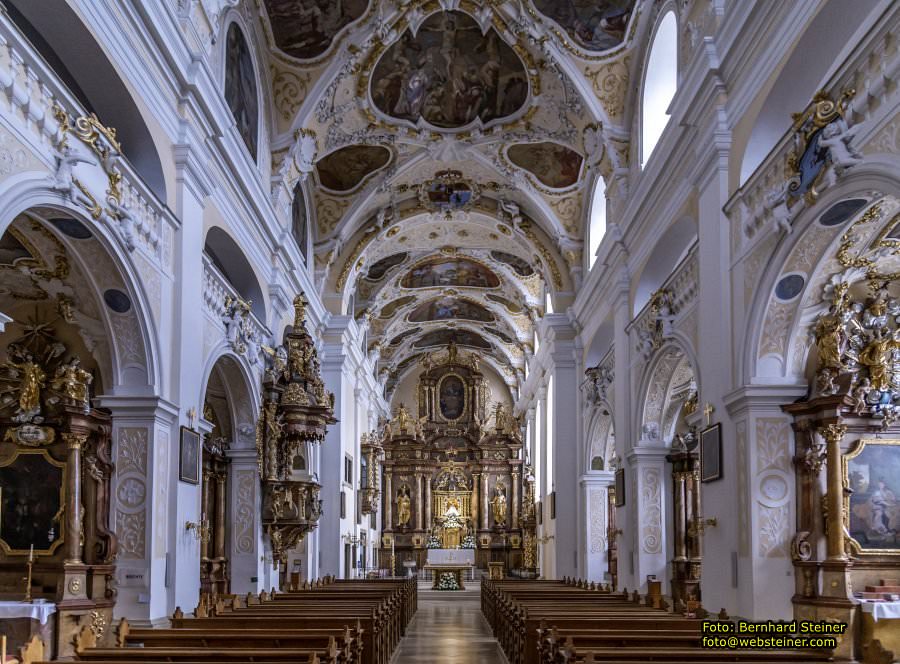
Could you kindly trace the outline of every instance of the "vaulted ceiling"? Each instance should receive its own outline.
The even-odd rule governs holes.
[[[625,111],[629,101],[637,26],[646,24],[633,0],[341,0],[256,0],[268,52],[276,130],[273,146],[273,172],[285,180],[285,189],[302,193],[313,229],[316,277],[326,303],[336,313],[350,314],[368,323],[369,352],[378,353],[381,370],[390,387],[426,351],[450,341],[478,350],[514,389],[524,378],[524,367],[548,294],[558,309],[567,305],[580,282],[591,189],[598,175],[609,179],[626,166],[631,122]]]

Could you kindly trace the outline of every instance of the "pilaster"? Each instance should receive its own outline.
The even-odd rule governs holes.
[[[582,476],[580,481],[585,509],[581,528],[586,535],[585,567],[584,578],[596,582],[604,582],[608,569],[608,499],[609,487],[614,483],[614,471],[594,471]]]

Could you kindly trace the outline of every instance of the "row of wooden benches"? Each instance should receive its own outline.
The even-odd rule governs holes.
[[[703,647],[702,621],[671,613],[664,608],[654,608],[635,593],[613,592],[601,586],[574,581],[486,580],[482,581],[481,603],[483,612],[511,664],[578,664],[594,662],[665,662],[669,664],[742,662],[767,663],[831,661],[830,651],[805,649],[760,650],[752,649],[713,649]]]
[[[417,608],[417,590],[415,580],[337,580],[330,578],[290,592],[264,592],[257,596],[202,598],[193,616],[185,616],[180,609],[172,616],[170,628],[158,629],[134,628],[124,618],[117,627],[113,643],[101,645],[88,625],[76,637],[76,658],[92,664],[154,664],[166,662],[181,664],[242,664],[252,662],[256,664],[314,663],[321,664],[387,664]],[[44,655],[33,649],[22,653],[22,664],[41,661]]]

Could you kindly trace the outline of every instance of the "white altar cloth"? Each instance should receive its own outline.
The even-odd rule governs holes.
[[[30,603],[13,601],[0,601],[0,620],[5,619],[13,619],[26,618],[39,621],[41,625],[45,624],[51,615],[56,612],[56,604],[47,602],[34,602]]]
[[[900,619],[900,601],[888,601],[880,602],[864,601],[860,603],[863,612],[872,614],[873,620],[877,621],[880,619]]]
[[[430,565],[475,565],[475,553],[474,549],[429,549],[427,553],[427,563]]]

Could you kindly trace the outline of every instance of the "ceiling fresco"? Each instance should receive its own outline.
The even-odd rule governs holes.
[[[382,146],[354,145],[339,149],[322,158],[316,165],[319,181],[324,188],[339,192],[345,192],[354,190],[366,177],[387,165],[391,157],[391,151]]]
[[[443,128],[459,128],[480,119],[483,124],[514,114],[522,108],[528,96],[527,74],[521,61],[510,46],[491,27],[486,34],[472,17],[460,11],[448,11],[432,14],[419,27],[415,35],[408,29],[398,41],[387,50],[375,67],[370,86],[372,99],[376,107],[386,115],[415,123],[421,118],[432,125]]]
[[[454,257],[437,259],[418,265],[408,272],[401,280],[401,287],[406,288],[427,288],[449,286],[480,288],[495,288],[500,285],[500,281],[496,274],[483,265],[467,259]]]
[[[533,0],[535,6],[540,12],[560,25],[579,46],[589,51],[601,51],[611,49],[622,43],[630,16],[635,4],[634,0]]]
[[[517,3],[488,0],[256,0],[263,40],[269,50],[260,68],[270,73],[260,92],[274,128],[270,139],[274,194],[283,181],[291,192],[301,180],[307,203],[305,219],[294,218],[295,230],[305,226],[311,240],[314,283],[333,315],[353,315],[364,329],[379,375],[396,376],[400,368],[454,339],[491,362],[513,391],[524,379],[525,358],[549,293],[559,311],[568,307],[583,276],[583,252],[590,198],[586,190],[597,178],[627,167],[636,71],[644,60],[633,46],[651,32],[645,24],[656,16],[630,0],[526,0]]]
[[[579,181],[583,159],[581,155],[567,147],[549,142],[530,144],[518,144],[510,146],[507,152],[508,159],[515,165],[528,171],[546,186],[557,189],[563,189],[574,185]]]
[[[267,15],[276,46],[286,54],[302,59],[314,58],[323,54],[331,45],[335,37],[343,28],[363,15],[368,5],[368,0],[264,0]]]
[[[491,322],[495,320],[494,315],[482,306],[472,301],[451,296],[446,296],[428,301],[418,306],[410,313],[408,318],[409,322],[424,322],[459,319],[483,322]]]

